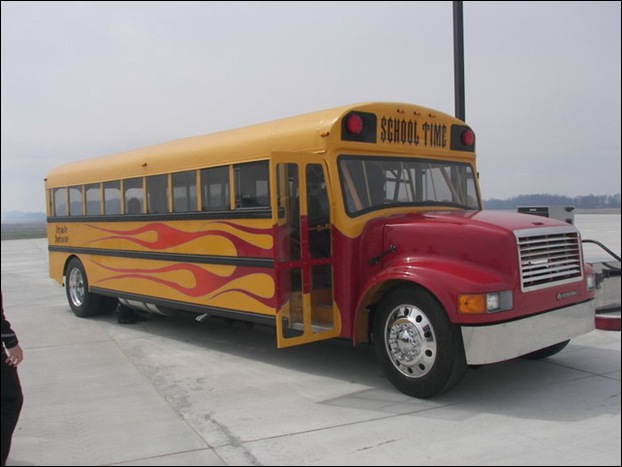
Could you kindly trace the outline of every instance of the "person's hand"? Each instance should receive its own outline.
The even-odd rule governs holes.
[[[5,361],[9,366],[17,367],[23,360],[23,351],[19,344],[9,349],[6,349],[6,354],[7,356]]]

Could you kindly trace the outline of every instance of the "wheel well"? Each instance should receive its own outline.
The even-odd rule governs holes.
[[[66,282],[67,271],[69,263],[75,258],[76,259],[79,261],[80,261],[78,257],[75,255],[71,255],[67,257],[63,266],[63,286],[66,286],[65,282]]]
[[[361,301],[356,313],[356,321],[354,327],[355,332],[354,339],[354,344],[363,343],[372,343],[372,333],[376,307],[388,293],[400,287],[407,286],[424,290],[432,296],[439,302],[431,291],[417,283],[405,280],[397,279],[392,279],[376,285],[369,289]]]

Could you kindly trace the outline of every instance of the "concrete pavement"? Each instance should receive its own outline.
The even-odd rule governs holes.
[[[2,287],[5,311],[25,351],[25,360],[19,369],[26,401],[14,438],[8,465],[491,465],[621,465],[621,333],[598,330],[576,339],[560,354],[542,361],[517,360],[469,370],[465,379],[452,391],[432,400],[417,400],[401,394],[384,378],[370,346],[352,347],[348,342],[333,340],[277,351],[273,329],[256,325],[252,330],[240,323],[231,326],[215,318],[198,323],[188,318],[149,318],[133,325],[119,325],[114,314],[80,320],[69,310],[64,289],[48,278],[46,239],[2,241]]]

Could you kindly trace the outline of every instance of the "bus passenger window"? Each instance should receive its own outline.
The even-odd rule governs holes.
[[[85,186],[86,210],[86,215],[101,215],[101,186],[98,182],[94,184],[90,184]]]
[[[187,172],[173,173],[172,176],[173,208],[173,212],[182,212],[197,211],[196,179],[196,171],[185,171]]]
[[[104,183],[104,215],[117,215],[121,213],[121,198],[120,181],[112,181]]]
[[[202,203],[202,211],[221,211],[230,209],[229,169],[229,165],[223,167],[219,167],[201,170],[200,176]]]
[[[125,214],[130,214],[129,209],[128,203],[130,199],[135,198],[139,202],[141,207],[140,212],[142,212],[143,198],[143,177],[136,178],[123,180],[123,185],[125,205]]]
[[[158,175],[156,176],[150,176],[146,178],[147,204],[147,213],[164,213],[168,212],[168,175]]]
[[[65,216],[68,214],[67,203],[67,192],[66,188],[58,188],[53,190],[54,202],[54,216]]]
[[[69,188],[69,215],[74,216],[79,216],[83,215],[83,211],[82,186],[74,186]]]
[[[127,202],[126,214],[132,215],[141,213],[142,209],[140,201],[136,198],[130,198]]]
[[[265,207],[270,207],[269,192],[268,161],[261,161],[244,164],[239,164],[234,166],[235,174],[235,194],[236,208]]]

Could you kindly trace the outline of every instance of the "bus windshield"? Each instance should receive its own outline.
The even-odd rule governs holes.
[[[341,155],[338,163],[342,190],[347,212],[352,218],[373,210],[391,207],[414,206],[444,206],[465,209],[481,210],[473,169],[469,164],[450,161],[389,157]]]

